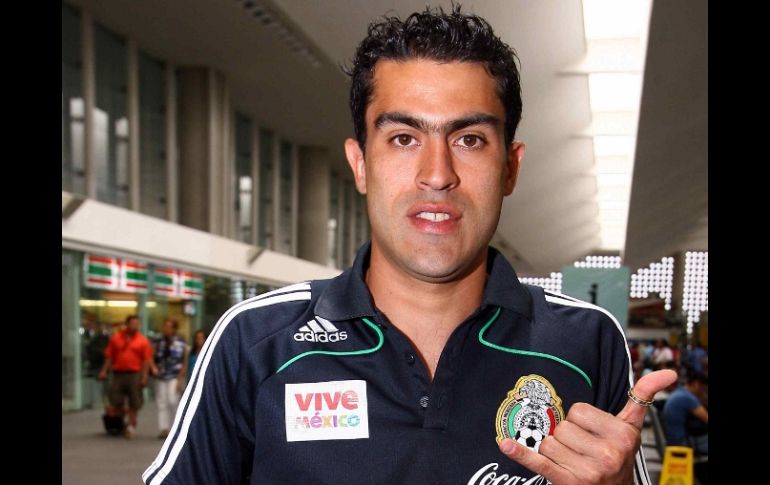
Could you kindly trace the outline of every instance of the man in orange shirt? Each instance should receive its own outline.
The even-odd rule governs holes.
[[[129,315],[126,320],[126,328],[115,333],[111,338],[105,350],[105,361],[99,374],[98,378],[103,381],[107,376],[107,371],[111,366],[113,373],[112,384],[109,393],[109,406],[106,414],[113,416],[121,416],[124,408],[124,398],[127,397],[129,402],[128,413],[128,425],[125,431],[125,436],[129,439],[134,438],[137,422],[137,414],[143,403],[142,394],[142,388],[147,384],[150,365],[153,353],[150,343],[146,337],[139,332],[140,319],[135,315]]]

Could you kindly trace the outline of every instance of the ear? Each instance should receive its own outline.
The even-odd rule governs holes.
[[[504,195],[508,196],[512,193],[516,183],[520,165],[525,149],[524,143],[516,141],[513,141],[508,148],[506,163],[505,186]]]
[[[358,143],[355,139],[349,138],[345,140],[344,148],[347,160],[352,170],[357,190],[362,194],[366,194],[366,169],[364,159],[364,155]]]

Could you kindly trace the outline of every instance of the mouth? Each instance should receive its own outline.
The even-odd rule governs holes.
[[[461,213],[456,207],[446,204],[423,204],[415,204],[407,214],[412,225],[422,232],[434,234],[447,234],[455,231],[461,218]]]
[[[430,221],[435,222],[442,222],[450,219],[451,217],[449,213],[443,212],[430,212],[422,211],[415,216],[416,218]]]

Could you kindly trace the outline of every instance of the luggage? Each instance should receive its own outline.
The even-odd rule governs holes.
[[[121,414],[113,415],[106,413],[103,416],[103,421],[105,429],[108,434],[118,436],[124,434],[126,423],[125,425],[124,416]]]

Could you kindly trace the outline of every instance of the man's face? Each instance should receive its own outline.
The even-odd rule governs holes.
[[[175,331],[174,325],[172,321],[167,320],[163,323],[162,330],[163,335],[169,337],[173,335],[174,335]]]
[[[498,223],[503,197],[512,193],[524,147],[518,141],[506,146],[504,134],[505,110],[497,94],[495,81],[479,63],[451,62],[441,64],[432,60],[414,60],[399,62],[386,60],[376,63],[373,79],[373,97],[366,111],[366,152],[362,153],[356,141],[348,138],[345,146],[347,158],[353,170],[358,190],[367,195],[369,217],[371,221],[373,252],[379,252],[389,264],[422,281],[433,282],[450,281],[467,274],[485,261],[486,249]]]
[[[131,318],[127,323],[126,327],[128,332],[131,333],[138,331],[140,324],[140,322],[138,318]]]

